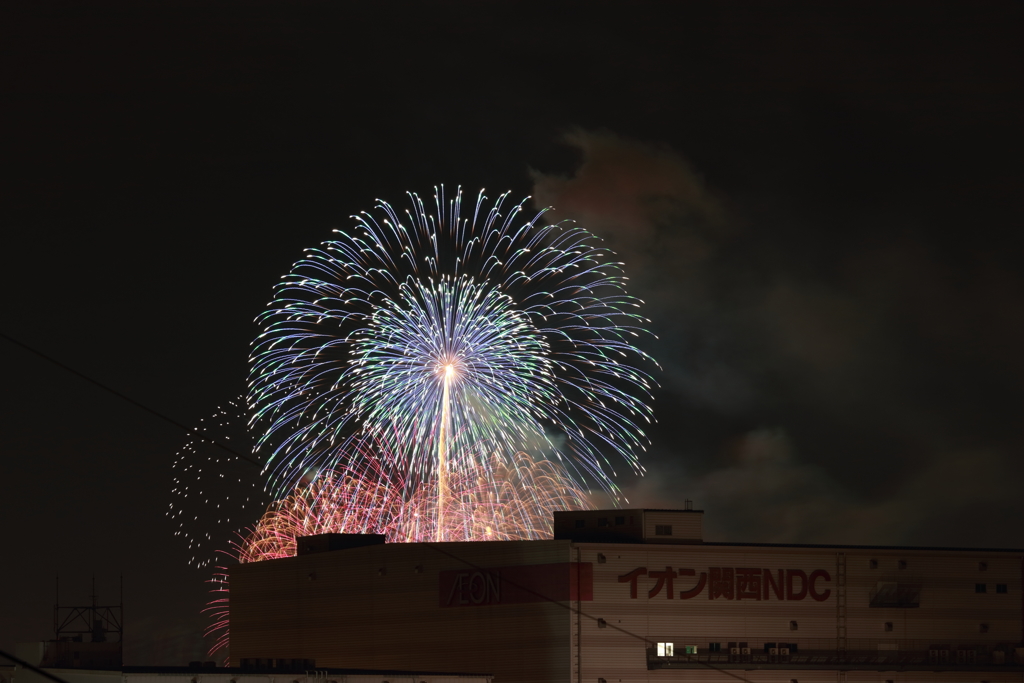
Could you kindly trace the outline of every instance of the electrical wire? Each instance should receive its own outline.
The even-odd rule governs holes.
[[[25,668],[56,683],[69,683],[65,679],[61,678],[4,651],[0,649],[0,655],[10,661],[17,665]]]
[[[198,428],[190,428],[178,421],[132,398],[93,378],[11,336],[0,330],[0,337],[76,376],[133,405],[188,433],[195,432]],[[212,443],[222,449],[252,464],[262,468],[262,464],[248,455],[241,453],[214,439],[210,439]]]
[[[0,336],[20,347],[153,415],[189,433],[194,431],[176,420],[102,383],[1,331]],[[519,589],[532,594],[545,601],[555,604],[596,623],[599,618],[519,584],[504,577],[503,581]],[[487,570],[434,544],[424,543],[424,545],[479,572]],[[58,683],[67,682],[0,650],[0,655],[5,657]],[[749,679],[740,676],[708,662],[697,661],[703,666],[736,680],[751,683]],[[645,637],[625,629],[606,622],[606,626],[644,643],[646,648],[652,642]],[[243,459],[252,464],[262,467],[259,462],[213,439],[214,444],[226,451]]]

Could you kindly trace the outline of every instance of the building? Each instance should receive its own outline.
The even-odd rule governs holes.
[[[313,662],[273,661],[264,660],[260,663],[245,667],[216,667],[213,662],[195,662],[188,666],[130,666],[107,670],[76,668],[46,668],[41,670],[68,683],[494,683],[491,675],[411,671],[316,668]],[[26,667],[12,665],[0,668],[0,683],[54,683],[50,679]]]
[[[420,671],[368,670],[330,668],[315,668],[310,663],[302,666],[258,666],[242,668],[232,667],[124,667],[121,683],[493,683],[490,675],[426,672]]]
[[[55,639],[17,644],[15,656],[0,653],[10,664],[0,664],[0,683],[52,683],[56,680],[66,683],[492,683],[493,676],[485,674],[438,672],[417,668],[408,670],[384,669],[356,669],[318,666],[315,661],[307,658],[261,658],[246,660],[243,667],[217,667],[214,661],[192,662],[187,666],[122,666],[123,604],[105,606],[97,604],[94,580],[92,604],[84,606],[61,606],[58,601],[54,609]],[[335,538],[329,536],[308,538],[303,551],[328,551],[334,549]],[[383,542],[383,537],[366,535],[347,539],[345,546]]]
[[[669,681],[898,682],[1024,681],[1024,550],[714,543],[702,541],[702,511],[637,509],[555,513],[554,541],[386,544],[379,538],[312,538],[300,543],[298,556],[230,568],[231,650],[233,661],[250,662],[260,658],[308,658],[323,666],[493,672],[496,682],[620,683]]]

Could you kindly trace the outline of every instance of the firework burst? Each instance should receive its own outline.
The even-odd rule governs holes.
[[[187,441],[176,455],[172,468],[172,499],[165,514],[175,525],[174,535],[187,545],[191,564],[202,568],[215,563],[219,550],[225,548],[236,536],[237,532],[265,509],[270,499],[265,491],[259,468],[251,458],[251,440],[247,431],[243,397],[219,407],[190,433]],[[224,449],[217,444],[224,444],[234,451]]]
[[[298,537],[329,533],[373,533],[385,535],[387,542],[420,542],[434,539],[439,521],[439,505],[435,490],[427,483],[421,483],[409,493],[403,480],[390,475],[376,456],[367,452],[360,459],[358,468],[327,473],[293,490],[291,494],[271,504],[259,521],[235,542],[226,556],[235,561],[245,563],[295,556]],[[448,541],[532,540],[552,537],[553,511],[592,508],[584,492],[559,464],[548,461],[536,461],[524,452],[508,458],[491,457],[488,462],[455,472],[449,483],[451,501],[441,518]],[[229,647],[230,595],[226,571],[220,567],[211,581],[213,597],[205,610],[212,619],[205,635],[212,638],[211,657]]]
[[[280,284],[268,309],[258,320],[263,330],[253,345],[248,398],[254,434],[268,458],[280,491],[300,480],[355,465],[367,438],[386,445],[384,468],[406,477],[405,503],[423,482],[432,484],[438,541],[446,538],[448,507],[458,519],[455,483],[480,475],[493,486],[496,467],[515,467],[511,454],[526,452],[535,460],[563,462],[576,474],[614,494],[615,462],[640,470],[637,454],[647,446],[640,425],[651,420],[651,378],[643,369],[654,362],[634,344],[646,322],[638,313],[639,302],[627,295],[620,265],[592,234],[573,224],[522,220],[522,202],[503,215],[507,194],[490,207],[481,192],[471,215],[463,216],[461,191],[449,201],[437,190],[431,214],[416,194],[402,216],[387,202],[356,217],[356,227],[307,252]]]

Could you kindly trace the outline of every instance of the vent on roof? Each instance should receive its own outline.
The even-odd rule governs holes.
[[[297,555],[304,555],[376,545],[385,543],[385,536],[381,534],[354,534],[329,533],[316,535],[300,537],[296,539]]]

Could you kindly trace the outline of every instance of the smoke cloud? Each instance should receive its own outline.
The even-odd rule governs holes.
[[[679,507],[687,497],[706,510],[707,538],[735,541],[1024,546],[1020,520],[1024,504],[1012,485],[1024,472],[1020,459],[1024,328],[1024,281],[981,249],[955,263],[932,247],[927,234],[892,216],[880,216],[851,239],[819,216],[818,221],[772,215],[710,188],[694,167],[674,151],[601,132],[576,130],[564,139],[580,153],[580,164],[572,176],[533,171],[535,204],[555,207],[548,220],[574,219],[604,239],[625,263],[633,294],[645,300],[654,334],[650,351],[663,367],[648,477],[621,483],[634,506]]]

